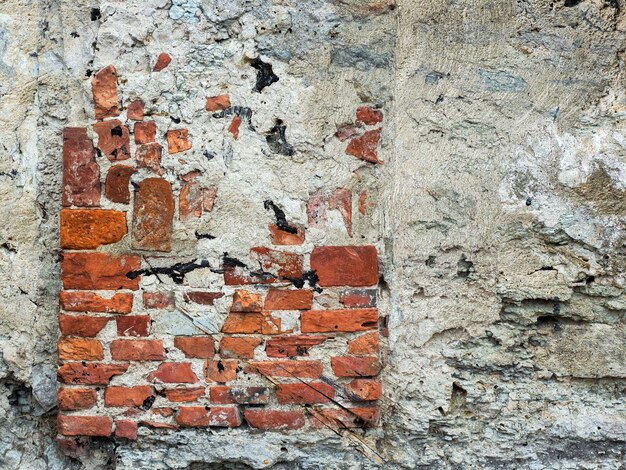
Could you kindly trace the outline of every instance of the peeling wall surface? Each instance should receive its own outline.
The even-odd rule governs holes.
[[[0,5],[0,267],[0,412],[0,469],[286,469],[433,468],[624,469],[626,465],[626,126],[625,59],[626,7],[625,0],[144,0],[4,0]],[[219,267],[225,253],[251,266],[250,247],[270,246],[268,226],[285,220],[307,231],[303,251],[318,246],[374,245],[378,254],[379,275],[376,299],[381,328],[382,388],[379,424],[362,428],[261,431],[245,424],[236,428],[138,426],[138,437],[57,437],[57,384],[61,267],[61,221],[64,129],[82,127],[101,149],[102,141],[93,127],[107,101],[94,103],[91,86],[97,72],[115,65],[121,121],[132,129],[129,104],[141,98],[163,147],[182,145],[181,153],[163,152],[161,166],[148,165],[130,178],[132,190],[150,170],[168,180],[177,195],[171,244],[181,264],[202,258]],[[216,191],[210,210],[183,223],[178,195],[191,173],[204,190]],[[195,313],[221,327],[233,296],[232,288],[215,306]],[[222,289],[209,274],[196,269],[181,278],[182,286]],[[106,235],[130,248],[134,229],[129,213],[127,233]],[[141,280],[143,289],[177,283],[145,274]],[[330,290],[314,301],[326,308],[341,308]],[[167,131],[188,129],[189,149],[182,139],[168,142]],[[97,155],[103,187],[110,164],[105,153]],[[229,108],[217,101],[209,113],[206,98],[229,95]],[[154,243],[168,243],[161,234],[147,233]],[[115,328],[111,323],[102,332],[109,339]]]

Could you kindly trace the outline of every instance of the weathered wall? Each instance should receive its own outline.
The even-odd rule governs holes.
[[[391,468],[623,468],[626,436],[623,226],[625,167],[623,55],[625,3],[615,0],[484,2],[399,1],[395,8],[382,1],[109,1],[6,1],[0,4],[0,88],[2,107],[0,182],[2,224],[0,232],[2,382],[0,404],[6,423],[0,431],[0,468],[210,468],[202,462],[235,468],[354,468],[376,466],[376,456],[363,451],[354,435],[326,435],[203,431],[147,432],[136,443],[96,441],[74,450],[75,460],[61,454],[54,443],[57,321],[60,284],[58,257],[62,129],[69,125],[85,126],[94,120],[88,74],[114,62],[125,79],[124,93],[150,101],[166,129],[174,118],[193,124],[210,88],[223,84],[249,91],[255,80],[250,67],[232,58],[262,54],[281,78],[271,100],[265,94],[247,96],[260,137],[240,149],[216,146],[213,175],[234,194],[267,193],[288,207],[288,215],[305,223],[304,205],[312,188],[344,186],[353,177],[371,190],[373,223],[353,229],[380,248],[384,279],[379,290],[379,308],[390,319],[381,428],[361,436]],[[384,105],[385,121],[380,157],[385,163],[375,169],[347,155],[334,135],[336,127],[353,120],[354,109],[363,102]],[[214,222],[226,233],[237,233],[242,223],[266,228],[270,215],[263,208],[234,205]],[[277,117],[287,123],[287,141],[297,149],[291,160],[261,151]],[[177,72],[150,78],[156,56],[166,49]],[[316,174],[319,183],[302,176]],[[343,221],[331,218],[339,231]],[[237,247],[236,235],[227,241]]]

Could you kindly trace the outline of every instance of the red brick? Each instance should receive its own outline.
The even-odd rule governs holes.
[[[63,383],[70,384],[93,385],[107,385],[113,376],[123,374],[129,367],[128,363],[112,364],[88,363],[74,362],[61,365],[58,371],[58,380]]]
[[[265,387],[240,387],[236,388],[225,386],[210,386],[210,400],[211,404],[245,404],[250,405],[267,404],[269,401],[269,390]]]
[[[174,208],[174,200],[170,183],[160,178],[147,178],[137,185],[133,215],[132,248],[137,249],[159,251],[170,251],[172,246],[172,235]]]
[[[203,426],[226,427],[236,427],[240,425],[242,420],[239,410],[235,407],[214,407],[210,408],[198,406],[190,407],[180,407],[179,412],[176,418],[177,423],[183,426]]]
[[[126,204],[130,203],[130,191],[129,186],[131,176],[135,173],[136,169],[134,167],[125,165],[114,165],[109,170],[106,177],[105,186],[105,196],[112,202]]]
[[[164,392],[167,399],[172,402],[191,402],[196,400],[204,395],[205,391],[205,387],[196,387],[194,388],[178,388],[166,390]]]
[[[213,209],[217,195],[217,188],[213,187],[208,187],[203,189],[203,211],[206,213],[210,213]]]
[[[222,360],[207,360],[205,367],[205,375],[207,380],[222,383],[230,382],[236,379],[237,373],[238,361],[233,359],[224,359]]]
[[[291,245],[289,246],[302,245],[305,240],[305,232],[303,227],[299,226],[296,227],[296,233],[292,233],[279,228],[276,224],[270,224],[269,227],[271,238],[272,244],[277,245]]]
[[[165,407],[161,408],[151,408],[150,412],[159,416],[168,417],[173,416],[175,412],[176,411],[172,408],[168,407]]]
[[[117,87],[117,74],[116,69],[112,64],[96,72],[92,80],[92,89],[96,119],[103,119],[119,115]]]
[[[255,348],[261,344],[262,339],[259,337],[246,336],[248,337],[223,337],[220,343],[220,356],[226,358],[253,358]]]
[[[157,129],[155,121],[145,121],[143,122],[138,122],[135,124],[133,129],[135,138],[135,143],[139,145],[142,144],[156,143],[156,131]]]
[[[157,429],[162,429],[175,430],[179,428],[179,426],[175,424],[166,423],[153,421],[149,420],[141,420],[140,423],[142,426],[146,426]]]
[[[199,380],[191,367],[191,363],[185,363],[167,362],[159,365],[156,371],[152,372],[148,377],[148,381],[159,381],[163,383],[195,383]]]
[[[314,227],[324,225],[327,217],[325,199],[324,194],[322,189],[319,189],[310,194],[307,204],[307,209],[308,223],[309,227]]]
[[[299,254],[274,250],[262,247],[251,248],[251,255],[259,262],[264,271],[274,273],[279,277],[288,279],[301,277],[303,273],[303,257]]]
[[[366,106],[362,106],[357,109],[356,115],[357,117],[356,124],[358,125],[362,124],[369,125],[374,125],[379,123],[383,121],[383,115],[382,111]]]
[[[159,143],[153,142],[152,143],[137,145],[135,156],[138,169],[139,168],[147,168],[158,174],[162,174],[161,163],[162,147]]]
[[[308,310],[312,307],[313,292],[309,290],[288,290],[270,289],[265,300],[265,308],[268,310]]]
[[[101,151],[111,162],[129,159],[131,155],[130,150],[129,129],[118,120],[111,120],[102,122],[95,123],[93,127],[98,137],[98,147]]]
[[[131,440],[137,440],[137,432],[138,426],[136,422],[128,420],[115,420],[115,437],[128,439]]]
[[[362,335],[348,342],[348,350],[350,354],[362,355],[365,354],[377,354],[380,349],[380,343],[379,336],[378,332],[370,332]]]
[[[327,403],[334,399],[335,393],[335,388],[325,382],[309,382],[305,383],[277,384],[276,398],[280,404],[316,404]]]
[[[75,312],[119,313],[124,314],[131,313],[133,302],[133,294],[129,293],[116,293],[109,298],[105,298],[97,294],[90,292],[61,291],[59,295],[60,303],[63,310]]]
[[[136,386],[132,387],[118,386],[110,386],[105,389],[104,402],[106,407],[138,407],[143,405],[146,399],[155,396],[151,386]]]
[[[325,341],[328,337],[320,336],[294,335],[296,336],[281,336],[268,339],[266,343],[266,353],[268,357],[285,357],[308,356],[308,352],[311,347],[318,345]]]
[[[168,54],[163,52],[159,54],[159,55],[153,69],[154,72],[159,72],[166,68],[171,62],[171,56]]]
[[[301,314],[301,331],[304,333],[319,332],[352,332],[376,329],[378,326],[378,313],[377,309],[343,309],[339,310],[314,310],[306,311]]]
[[[173,292],[143,292],[143,299],[144,307],[148,309],[157,309],[174,310],[175,306],[175,297]]]
[[[337,188],[329,198],[328,201],[328,205],[330,209],[338,210],[341,214],[347,231],[348,236],[352,237],[352,194],[350,190],[343,188]]]
[[[362,136],[353,138],[348,145],[346,149],[346,154],[354,156],[360,159],[371,163],[382,164],[383,162],[378,159],[378,146],[381,136],[381,129],[377,129],[365,132]]]
[[[113,360],[128,360],[139,361],[162,360],[165,358],[163,346],[161,340],[115,340],[111,342],[110,349]]]
[[[135,336],[139,337],[144,336],[148,336],[148,329],[150,324],[151,318],[149,315],[134,315],[132,316],[120,317],[116,318],[117,332],[119,336]]]
[[[379,358],[375,356],[344,356],[340,357],[331,357],[331,364],[334,374],[338,377],[367,377],[377,375],[381,369],[381,364]]]
[[[65,338],[58,341],[58,355],[60,360],[102,360],[104,356],[102,344],[97,340],[93,339],[75,338]]]
[[[139,99],[132,102],[128,105],[127,112],[127,118],[130,120],[139,121],[143,121],[144,117],[144,102]]]
[[[361,308],[376,307],[376,290],[371,290],[355,290],[343,291],[340,295],[340,301],[345,307],[350,308]]]
[[[265,311],[260,313],[230,313],[222,327],[222,332],[229,334],[264,334],[269,335],[283,333],[281,326],[281,318],[275,318],[270,314]]]
[[[203,198],[203,191],[200,185],[197,181],[192,180],[183,184],[179,194],[179,211],[181,220],[185,220],[191,217],[200,218],[202,214]]]
[[[208,359],[213,357],[215,353],[214,341],[212,337],[184,337],[180,336],[174,338],[174,346],[180,350],[189,358],[195,358]]]
[[[242,122],[241,118],[239,116],[235,115],[228,129],[228,133],[229,131],[233,136],[235,140],[237,140],[239,135],[239,129]]]
[[[111,244],[120,241],[127,232],[126,217],[126,213],[112,210],[88,209],[62,209],[60,217],[60,240],[61,248],[70,249],[94,249],[102,245]]]
[[[367,204],[366,205],[367,197],[367,193],[366,191],[362,191],[359,197],[359,212],[362,216],[366,214]]]
[[[169,154],[174,154],[182,152],[188,150],[192,148],[192,144],[188,139],[188,129],[180,129],[176,130],[171,130],[167,132],[168,150]]]
[[[63,284],[64,289],[105,290],[129,289],[134,290],[138,289],[139,278],[129,279],[125,274],[140,269],[140,256],[130,255],[117,256],[104,253],[63,253],[61,265]]]
[[[225,94],[216,96],[207,97],[206,110],[210,112],[221,111],[227,109],[231,106],[229,95]]]
[[[107,437],[111,435],[113,422],[112,418],[101,416],[71,416],[60,414],[57,417],[57,430],[61,435],[70,436],[94,436]]]
[[[233,301],[230,310],[231,312],[244,313],[263,312],[263,302],[261,294],[251,293],[245,290],[236,290],[233,297]]]
[[[215,300],[224,296],[224,293],[220,292],[210,292],[192,291],[190,292],[184,292],[183,297],[186,302],[191,302],[196,303],[202,305],[213,305]]]
[[[366,246],[330,246],[313,248],[310,261],[312,270],[316,271],[319,278],[320,287],[343,286],[352,286],[356,287],[377,285],[378,279],[378,268],[377,251],[374,246],[368,245]]]
[[[95,317],[83,315],[79,316],[73,316],[60,314],[59,319],[59,326],[62,335],[67,336],[94,337],[103,329],[110,319],[106,317]]]
[[[261,375],[275,377],[318,378],[322,376],[322,365],[320,361],[279,360],[275,361],[249,362],[244,369],[244,373],[257,373]]]
[[[380,411],[378,407],[363,407],[359,408],[354,407],[346,409],[311,409],[312,417],[311,422],[314,427],[321,428],[341,429],[350,428],[362,428],[375,426],[379,420],[380,416]]]
[[[58,399],[57,401],[59,410],[77,410],[88,409],[94,406],[97,401],[96,389],[84,388],[61,388],[58,392]]]
[[[302,428],[305,424],[305,416],[303,412],[299,411],[291,411],[275,410],[251,408],[244,411],[244,416],[248,424],[254,428],[268,430],[292,430]]]
[[[96,152],[92,142],[88,136],[86,128],[73,128],[69,127],[64,129],[63,136],[63,170],[62,193],[62,206],[96,207],[100,205],[100,168],[96,160]]]
[[[354,379],[344,387],[347,395],[350,400],[363,401],[371,401],[380,399],[382,394],[382,386],[380,380]]]

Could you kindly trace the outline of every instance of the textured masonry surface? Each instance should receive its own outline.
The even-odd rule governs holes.
[[[269,199],[262,203],[275,222],[265,227],[267,245],[251,247],[246,263],[225,252],[217,261],[189,255],[197,244],[218,243],[196,229],[222,203],[218,185],[204,186],[200,170],[178,174],[168,168],[168,159],[184,160],[186,152],[201,144],[202,137],[190,135],[186,127],[160,132],[139,98],[126,103],[119,98],[117,69],[112,64],[95,73],[92,83],[96,121],[91,128],[67,127],[63,133],[63,171],[60,243],[62,249],[58,355],[59,409],[57,429],[60,436],[109,436],[136,440],[138,425],[162,430],[183,427],[238,427],[245,423],[251,428],[284,432],[306,427],[335,429],[376,427],[380,419],[381,324],[376,303],[379,272],[377,247],[356,244],[352,226],[353,192],[346,188],[314,191],[307,203],[307,225],[289,223],[282,208]],[[337,141],[346,141],[344,159],[358,158],[373,165],[382,163],[377,156],[383,112],[371,106],[358,106],[348,133],[338,132]],[[226,131],[234,141],[243,132],[241,112],[227,94],[207,97],[205,110],[215,120],[229,118]],[[328,211],[338,211],[348,244],[340,246],[306,243],[308,229],[314,225],[324,231]],[[193,231],[195,237],[181,246],[174,227],[179,225]],[[168,54],[161,54],[154,68],[155,74],[169,66]],[[359,215],[366,216],[366,192],[359,194]],[[190,274],[201,277],[189,283]]]

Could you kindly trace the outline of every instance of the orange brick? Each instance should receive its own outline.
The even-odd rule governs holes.
[[[296,226],[296,233],[292,233],[288,231],[284,230],[280,228],[275,224],[271,224],[269,227],[272,244],[277,245],[282,245],[291,246],[302,245],[305,240],[305,233],[304,228],[300,226]]]
[[[133,294],[129,293],[117,293],[109,298],[105,298],[92,292],[85,292],[61,291],[59,297],[61,309],[74,312],[88,312],[117,313],[126,314],[131,312],[133,303]]]
[[[111,355],[114,360],[127,360],[140,361],[163,360],[165,356],[163,346],[161,340],[113,340],[110,345]]]
[[[159,365],[156,371],[152,372],[148,377],[148,381],[158,381],[164,383],[195,383],[199,380],[191,367],[191,363],[185,363],[167,362]]]
[[[101,416],[71,416],[60,414],[57,417],[57,429],[59,434],[67,436],[94,436],[107,437],[111,435],[113,422],[112,418]]]
[[[254,428],[268,430],[292,430],[302,428],[305,424],[305,414],[301,411],[287,411],[251,408],[244,411],[244,416],[249,425]]]
[[[136,386],[132,387],[118,386],[108,386],[105,391],[104,401],[106,407],[137,407],[142,406],[147,399],[155,396],[151,386]]]
[[[268,310],[308,310],[312,307],[313,292],[309,290],[287,290],[271,289],[268,293],[265,300],[265,308]]]
[[[318,332],[352,332],[376,329],[378,328],[378,313],[377,309],[344,309],[340,310],[314,310],[303,312],[301,316],[301,329],[303,333]]]
[[[177,388],[166,390],[164,392],[167,399],[172,402],[189,402],[194,401],[203,396],[205,392],[204,387],[194,388]]]
[[[229,95],[225,94],[216,96],[207,97],[206,110],[210,112],[221,111],[227,109],[231,106]]]
[[[64,289],[105,290],[130,289],[134,290],[138,289],[139,278],[129,279],[126,274],[140,269],[140,256],[130,255],[117,256],[104,253],[86,253],[74,252],[72,253],[63,253],[62,257],[61,266],[63,285]]]
[[[348,344],[348,350],[350,354],[360,355],[375,354],[379,352],[380,348],[380,343],[379,336],[378,332],[372,332],[363,334],[352,340]]]
[[[174,154],[182,152],[188,150],[192,148],[192,144],[188,139],[188,129],[179,129],[177,130],[171,130],[167,132],[168,150],[169,154]]]
[[[244,369],[244,373],[257,373],[263,375],[275,377],[319,378],[322,374],[322,363],[318,361],[280,360],[279,360],[277,361],[271,361],[249,362]]]
[[[382,394],[382,386],[379,380],[357,379],[353,380],[345,386],[345,390],[350,400],[363,401],[371,401],[380,399]]]
[[[368,377],[377,375],[381,369],[381,364],[379,358],[375,356],[342,356],[340,357],[331,357],[331,364],[334,374],[338,377]]]
[[[263,309],[262,295],[251,293],[245,290],[236,290],[233,297],[233,302],[230,311],[233,312],[244,313],[261,312]]]
[[[328,337],[322,336],[296,335],[292,336],[281,336],[268,339],[266,343],[266,352],[268,357],[285,357],[308,356],[308,352],[311,347],[318,345],[325,341]]]
[[[210,400],[211,404],[266,404],[269,400],[269,390],[265,387],[237,387],[237,388],[226,386],[210,386]]]
[[[119,317],[116,320],[117,332],[118,336],[134,336],[139,337],[144,336],[148,336],[148,331],[151,319],[150,315],[135,315],[131,316]]]
[[[85,388],[61,388],[58,392],[58,408],[61,410],[77,410],[88,409],[96,405],[97,397],[95,389]]]
[[[262,340],[260,337],[254,337],[248,336],[246,337],[223,337],[220,343],[220,356],[226,358],[253,358],[255,348],[261,344]]]
[[[345,286],[352,286],[356,287],[377,285],[378,279],[378,268],[377,251],[374,246],[327,246],[314,248],[311,255],[311,269],[317,273],[320,287]]]
[[[67,336],[94,337],[103,329],[110,319],[106,317],[94,317],[85,315],[75,316],[61,314],[59,317],[59,327],[62,335]]]
[[[58,355],[60,360],[102,360],[104,356],[102,344],[97,340],[93,339],[73,338],[65,338],[58,341]]]
[[[175,338],[174,342],[174,346],[179,349],[189,358],[200,358],[205,359],[212,358],[215,353],[214,341],[212,337],[179,337],[181,336]]]
[[[206,379],[216,382],[223,383],[232,381],[236,379],[237,373],[238,361],[231,359],[226,359],[222,360],[207,360],[205,367],[205,373]]]
[[[93,385],[107,385],[113,376],[123,374],[128,369],[129,364],[125,363],[111,364],[73,362],[64,364],[58,369],[58,380],[63,383],[70,384]]]
[[[144,144],[154,143],[156,140],[156,129],[157,131],[156,123],[152,121],[145,121],[136,123],[133,128],[135,137],[135,143],[139,145]]]
[[[62,209],[60,219],[60,230],[61,248],[72,249],[93,249],[103,245],[115,243],[121,240],[123,236],[127,233],[126,216],[125,212],[111,210],[91,209]]]
[[[119,115],[117,87],[117,74],[116,69],[112,64],[96,72],[92,80],[92,91],[93,95],[96,119],[102,119]]]

